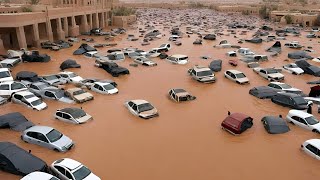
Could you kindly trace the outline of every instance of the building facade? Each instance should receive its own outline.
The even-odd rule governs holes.
[[[117,6],[118,1],[114,0],[42,0],[40,4],[32,6],[25,4],[25,1],[17,0],[14,2],[20,4],[20,8],[22,9],[26,7],[32,10],[32,12],[23,12],[16,10],[18,12],[0,13],[0,47],[8,49],[12,48],[16,48],[39,47],[41,42],[47,40],[52,41],[59,40],[63,40],[67,37],[72,36],[76,36],[83,32],[87,32],[93,28],[103,28],[111,24],[111,10]],[[9,8],[7,5],[0,7],[0,12],[4,12],[2,8]],[[11,5],[18,9],[19,5]]]
[[[275,22],[279,22],[283,24],[286,24],[285,16],[290,16],[292,19],[292,23],[295,24],[299,24],[303,26],[303,27],[307,27],[314,26],[318,15],[317,13],[309,14],[302,14],[301,12],[297,11],[272,11],[270,14],[270,19]]]

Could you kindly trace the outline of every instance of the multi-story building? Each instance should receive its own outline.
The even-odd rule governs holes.
[[[118,0],[41,0],[38,5],[30,5],[26,3],[26,0],[10,0],[17,4],[12,4],[0,5],[0,48],[25,48],[29,46],[39,47],[41,42],[47,40],[51,41],[58,40],[63,40],[67,37],[72,36],[76,36],[83,32],[88,32],[90,29],[99,27],[103,28],[111,24],[111,10],[119,4]],[[25,11],[33,11],[31,12],[23,12]]]

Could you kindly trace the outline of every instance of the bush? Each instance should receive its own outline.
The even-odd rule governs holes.
[[[30,0],[30,4],[35,5],[39,4],[40,0]]]
[[[190,8],[204,8],[207,7],[203,4],[199,2],[195,3],[196,2],[190,2],[189,7]]]
[[[242,15],[249,15],[249,11],[242,11]]]
[[[122,7],[112,10],[113,15],[116,16],[127,16],[136,14],[136,10],[135,10],[131,8],[123,7]]]
[[[22,10],[22,12],[32,12],[32,9],[28,7],[23,7]]]
[[[286,15],[285,18],[287,24],[292,24],[293,21],[291,16],[290,15]]]

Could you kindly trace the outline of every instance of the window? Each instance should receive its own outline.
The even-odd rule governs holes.
[[[71,119],[71,116],[68,114],[63,114],[63,118],[67,119]]]
[[[22,100],[23,96],[16,94],[15,93],[14,98],[15,98],[19,100]]]
[[[99,89],[99,85],[97,83],[96,85],[95,83],[94,88]]]
[[[266,71],[264,70],[260,70],[261,73],[266,74]]]
[[[33,138],[37,139],[37,133],[33,132],[27,132],[27,134],[26,135]]]
[[[65,174],[69,179],[73,179],[72,174],[71,176],[70,172],[66,171]]]
[[[236,79],[236,76],[233,74],[231,74],[231,77],[234,79]]]
[[[55,98],[54,94],[51,92],[47,91],[43,94],[46,96],[51,98]]]
[[[310,144],[309,144],[305,147],[314,154],[318,156],[319,156],[319,150],[317,148]]]
[[[134,103],[130,101],[129,103],[128,101],[128,104],[130,107],[133,106]]]
[[[48,142],[47,138],[43,135],[44,134],[38,133],[38,138],[36,138],[44,142],[48,143]]]
[[[101,91],[105,91],[104,90],[100,85],[98,89]]]
[[[58,112],[57,111],[56,116],[61,117],[64,115],[60,112]]]
[[[39,88],[38,87],[34,85],[30,85],[31,90],[32,89],[39,90]]]
[[[59,166],[54,166],[56,170],[57,169],[61,174],[65,175],[65,169]]]
[[[0,88],[0,90],[9,90],[9,85],[1,85]]]
[[[134,104],[132,107],[133,110],[136,111],[137,111],[137,105]]]

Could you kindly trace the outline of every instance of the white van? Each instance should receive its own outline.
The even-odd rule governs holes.
[[[13,80],[13,78],[11,74],[9,69],[7,68],[0,68],[0,82],[14,81]]]
[[[168,61],[174,64],[187,64],[188,62],[188,56],[184,55],[177,54],[167,57],[167,61]]]

